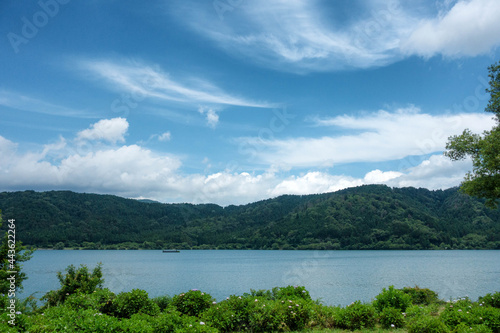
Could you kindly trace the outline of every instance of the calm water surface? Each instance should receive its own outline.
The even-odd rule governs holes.
[[[270,289],[276,286],[304,285],[314,299],[320,298],[327,305],[346,305],[356,300],[369,302],[385,287],[393,285],[397,288],[418,285],[438,292],[441,299],[447,299],[468,296],[473,299],[491,292],[500,291],[500,251],[317,251],[195,250],[176,253],[163,253],[159,250],[145,251],[63,251],[37,250],[32,259],[23,265],[29,279],[24,283],[25,289],[21,297],[37,292],[35,296],[40,297],[47,291],[60,288],[56,273],[71,264],[78,266],[83,263],[92,269],[98,262],[103,262],[103,273],[106,287],[116,293],[137,288],[146,290],[151,297],[167,294],[174,295],[192,289],[199,289],[209,293],[219,301],[232,294],[240,295],[253,289]]]

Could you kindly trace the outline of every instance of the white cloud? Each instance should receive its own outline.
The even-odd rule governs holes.
[[[166,141],[170,141],[171,139],[171,135],[170,131],[168,131],[158,136],[158,141],[162,141],[162,142]]]
[[[77,135],[77,140],[100,140],[107,141],[112,143],[121,142],[126,142],[124,137],[128,129],[129,125],[126,119],[118,117],[120,118],[106,119],[101,120],[96,123],[91,125],[90,128],[79,132]]]
[[[391,180],[394,179],[401,177],[403,173],[395,171],[390,171],[384,172],[378,169],[377,169],[367,173],[364,178],[364,182],[370,184],[375,184],[386,183]]]
[[[423,187],[433,189],[443,189],[458,185],[471,167],[470,161],[452,162],[441,155],[435,155],[420,163],[412,163],[411,159],[401,162],[400,169],[391,171],[372,170],[361,178],[316,171],[311,171],[299,176],[282,175],[272,170],[258,174],[241,171],[237,172],[224,171],[207,174],[184,174],[181,170],[182,163],[178,157],[165,154],[160,154],[136,145],[103,148],[90,146],[85,152],[71,146],[63,139],[56,143],[43,146],[40,152],[17,153],[17,144],[0,136],[0,152],[4,158],[0,159],[0,190],[22,190],[26,189],[45,190],[68,189],[78,191],[112,194],[128,197],[145,197],[164,202],[218,203],[223,205],[248,203],[284,194],[308,194],[329,192],[360,185],[377,183],[396,187],[407,186]]]
[[[404,52],[430,57],[438,54],[442,54],[446,56],[474,56],[487,53],[500,44],[500,1],[496,0],[460,0],[448,11],[440,14],[439,17],[423,19],[409,37],[409,38],[402,43],[402,48]]]
[[[169,74],[164,72],[157,66],[153,66],[136,62],[125,62],[121,63],[103,60],[85,60],[78,63],[84,70],[89,71],[95,74],[100,78],[104,78],[120,90],[124,89],[131,92],[131,96],[134,103],[142,102],[146,97],[159,99],[165,101],[194,104],[205,103],[217,105],[227,105],[264,108],[271,107],[274,105],[264,102],[257,102],[231,95],[207,80],[196,77],[189,78],[182,81],[174,79]]]
[[[271,2],[263,0],[257,0],[245,3],[233,12],[224,14],[224,20],[216,19],[218,12],[208,7],[185,5],[186,11],[180,16],[192,18],[187,21],[195,31],[214,41],[221,47],[231,53],[273,67],[278,67],[287,71],[320,71],[349,68],[363,68],[388,64],[401,58],[398,52],[399,39],[407,33],[406,25],[411,24],[414,20],[403,12],[396,2],[384,2],[378,1],[358,4],[356,15],[349,24],[341,24],[331,17],[338,15],[337,8],[331,8],[332,2],[326,2],[327,6],[320,6],[318,1],[297,0],[291,1],[280,0]],[[177,7],[183,7],[178,2]]]
[[[421,187],[431,189],[444,189],[459,185],[463,180],[466,173],[472,169],[472,162],[468,159],[460,161],[454,162],[442,155],[432,155],[429,159],[425,160],[418,164],[407,169],[400,177],[388,180],[386,184],[397,187],[406,187],[410,186],[415,187]]]
[[[96,118],[96,115],[91,112],[84,110],[79,110],[52,103],[17,92],[8,90],[0,90],[0,105],[3,106],[19,110],[50,115],[66,117],[85,118]]]
[[[449,0],[444,3],[428,1],[424,4],[406,1],[357,1],[348,5],[331,1],[289,0],[268,1],[264,0],[246,1],[233,6],[223,14],[208,4],[204,6],[185,0],[174,2],[177,10],[172,11],[195,31],[211,40],[218,46],[232,55],[269,67],[299,73],[385,66],[414,54],[428,56],[439,54],[450,56],[473,56],[486,53],[500,44],[500,9],[500,3],[496,0],[460,0],[448,8]],[[442,10],[435,16],[431,13],[434,6]]]
[[[300,195],[332,192],[350,187],[358,186],[363,184],[363,180],[341,175],[331,175],[326,173],[314,171],[298,177],[294,176],[282,181],[271,190],[269,191],[272,196],[276,196],[286,194],[295,194]]]
[[[483,113],[433,115],[421,113],[418,108],[412,107],[391,113],[384,111],[358,116],[339,116],[332,118],[315,120],[317,125],[331,127],[333,134],[335,129],[352,130],[355,134],[346,134],[307,138],[307,137],[267,140],[253,137],[240,139],[241,145],[254,147],[254,158],[261,163],[269,165],[273,164],[304,168],[317,167],[330,167],[336,164],[342,164],[356,162],[374,162],[396,160],[412,155],[423,155],[443,151],[449,136],[460,134],[464,128],[468,128],[475,132],[481,132],[491,128],[495,123],[491,116]]]
[[[215,128],[217,125],[219,121],[219,117],[215,110],[214,110],[211,108],[204,107],[200,107],[198,111],[199,111],[199,113],[206,116],[207,125],[212,128]]]

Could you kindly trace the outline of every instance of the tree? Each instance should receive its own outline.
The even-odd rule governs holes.
[[[461,135],[449,137],[446,147],[447,151],[444,154],[452,160],[462,160],[469,156],[471,157],[473,164],[473,170],[468,172],[464,180],[461,185],[461,190],[466,194],[486,199],[486,205],[492,208],[498,207],[498,200],[500,197],[500,61],[488,67],[490,80],[489,83],[490,87],[486,91],[490,93],[490,99],[485,111],[494,113],[494,117],[496,124],[490,131],[486,131],[481,135],[473,133],[468,129],[465,129]]]
[[[22,267],[21,263],[30,259],[34,251],[33,249],[29,249],[23,246],[21,242],[13,238],[13,233],[6,232],[4,237],[0,245],[0,293],[5,295],[10,294],[13,292],[11,288],[11,280],[15,286],[14,294],[16,290],[23,290],[22,282],[27,279],[26,273],[22,272]],[[9,219],[9,226],[15,226],[14,221]],[[0,213],[0,225],[2,224],[1,211]],[[15,228],[9,228],[9,230],[14,230],[15,233]],[[15,279],[7,279],[13,277]]]
[[[66,275],[61,272],[56,273],[61,286],[60,289],[47,292],[41,299],[46,300],[48,306],[55,306],[64,302],[68,296],[76,293],[91,294],[97,289],[101,289],[104,282],[102,275],[102,264],[100,263],[93,269],[92,273],[84,264],[77,268],[73,265],[68,266],[66,269]]]

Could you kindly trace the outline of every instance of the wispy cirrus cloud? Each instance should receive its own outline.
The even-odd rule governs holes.
[[[487,53],[500,44],[500,35],[493,33],[500,28],[500,6],[497,0],[465,0],[430,3],[424,6],[409,2],[391,1],[354,1],[348,4],[323,0],[296,0],[290,1],[280,0],[274,1],[257,0],[241,4],[233,11],[225,13],[223,20],[217,18],[217,11],[209,6],[182,5],[185,9],[180,17],[190,17],[187,22],[195,31],[213,41],[219,47],[236,56],[252,60],[259,64],[285,71],[297,72],[326,71],[385,66],[415,54],[428,57],[438,54],[449,56],[473,56]]]
[[[0,90],[0,106],[3,106],[19,110],[56,116],[79,118],[97,118],[97,115],[87,110],[80,110],[56,104],[37,98],[33,97],[28,94],[9,90]]]
[[[273,104],[265,102],[257,102],[243,97],[239,97],[226,92],[215,84],[207,80],[197,77],[192,77],[181,79],[176,79],[164,71],[158,66],[149,65],[138,62],[119,62],[107,60],[80,60],[78,62],[80,67],[86,71],[89,71],[100,78],[104,79],[116,89],[130,91],[135,95],[135,100],[140,101],[147,97],[154,98],[164,101],[181,103],[235,106],[263,108],[273,107]]]
[[[186,6],[186,15],[193,17],[188,22],[194,30],[214,41],[221,47],[229,52],[265,65],[289,71],[320,71],[350,68],[364,68],[388,64],[401,58],[397,51],[399,41],[407,31],[405,27],[411,19],[395,5],[378,1],[367,3],[361,6],[357,3],[360,12],[351,18],[347,25],[340,25],[335,20],[341,16],[331,3],[326,4],[330,11],[325,12],[325,6],[320,6],[318,1],[290,0],[271,1],[257,0],[244,3],[233,13],[225,15],[225,20],[214,20],[215,11],[207,12],[209,8]]]

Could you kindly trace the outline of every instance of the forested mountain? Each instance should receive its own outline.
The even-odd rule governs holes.
[[[402,249],[489,248],[500,249],[500,211],[486,208],[484,202],[461,194],[457,188],[434,191],[412,188],[391,188],[384,185],[366,185],[331,193],[312,195],[286,195],[245,205],[223,207],[212,204],[164,204],[151,201],[141,201],[108,195],[84,194],[65,191],[36,192],[32,191],[0,193],[0,207],[4,219],[16,218],[16,237],[25,244],[48,248],[137,248],[157,249],[161,248],[278,249]]]

